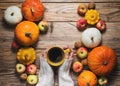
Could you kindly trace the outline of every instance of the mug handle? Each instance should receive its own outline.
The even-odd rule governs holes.
[[[70,49],[68,48],[64,50],[63,50],[65,54],[70,52]]]

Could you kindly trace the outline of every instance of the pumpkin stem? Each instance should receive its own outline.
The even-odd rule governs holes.
[[[92,42],[94,42],[94,38],[92,36],[91,38]]]
[[[34,16],[34,10],[32,6],[30,9],[30,10],[33,16]]]
[[[13,16],[15,14],[13,12],[9,15]]]
[[[31,33],[29,32],[27,32],[26,31],[25,36],[30,37],[31,35]]]
[[[103,63],[103,65],[107,65],[108,63],[108,61],[106,59]]]
[[[28,55],[26,53],[25,57],[26,61],[28,59]]]
[[[90,85],[87,81],[86,86],[90,86]]]

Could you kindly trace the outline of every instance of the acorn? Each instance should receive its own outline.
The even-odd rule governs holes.
[[[84,65],[85,65],[89,64],[87,63],[87,59],[84,59],[80,62]]]
[[[95,9],[96,6],[94,2],[90,2],[88,5],[88,9]]]
[[[76,41],[74,44],[74,47],[77,49],[82,46],[82,43],[80,41]]]
[[[22,80],[26,80],[27,79],[27,75],[28,74],[24,73],[20,75],[20,77]]]

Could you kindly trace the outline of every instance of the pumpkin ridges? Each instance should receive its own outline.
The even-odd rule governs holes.
[[[25,18],[26,19],[30,21],[38,21],[42,19],[40,18],[44,16],[44,7],[42,3],[38,0],[25,0],[22,5],[22,11],[23,15]]]
[[[19,62],[25,65],[28,65],[34,62],[36,58],[36,53],[34,49],[35,48],[28,47],[30,48],[23,48],[19,49],[19,51],[17,53],[17,58]],[[25,55],[28,55],[27,59],[25,59]]]
[[[115,52],[110,48],[106,46],[99,46],[101,47],[97,47],[92,50],[89,54],[87,60],[88,58],[88,65],[89,67],[95,74],[100,75],[105,75],[109,73],[111,70],[112,72],[112,70],[115,65],[116,59]],[[107,64],[103,64],[105,63],[105,60]]]
[[[15,33],[15,37],[19,44],[26,46],[33,45],[36,41],[37,43],[37,41],[39,37],[39,30],[38,26],[34,23],[29,21],[24,21],[20,23],[16,26]],[[25,37],[25,33],[27,33],[27,32],[31,33],[30,37],[26,36]]]
[[[97,78],[95,74],[90,71],[86,70],[82,72],[78,77],[78,86],[87,86],[88,82],[90,86],[96,86],[97,82]]]

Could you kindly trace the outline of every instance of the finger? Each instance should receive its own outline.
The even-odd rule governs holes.
[[[65,56],[67,60],[69,57],[69,53],[66,53]]]
[[[67,46],[64,46],[63,48],[64,50],[69,48],[68,44]]]
[[[43,51],[42,56],[44,58],[46,58],[46,51]]]
[[[72,58],[74,52],[72,51],[71,50],[69,57],[70,58]]]

